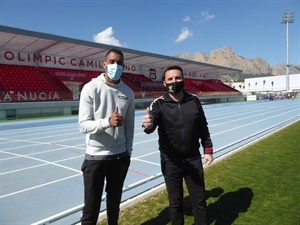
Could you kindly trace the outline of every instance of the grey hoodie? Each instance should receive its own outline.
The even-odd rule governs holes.
[[[126,84],[121,81],[117,84],[110,84],[105,79],[104,74],[101,75],[93,79],[83,87],[80,97],[79,112],[79,118],[78,122],[80,131],[86,134],[86,153],[90,155],[95,155],[100,156],[120,154],[126,151],[131,155],[134,133],[134,118],[135,110],[134,93]],[[124,125],[116,128],[110,127],[109,118],[115,110],[116,106],[118,107],[118,113],[124,116]]]

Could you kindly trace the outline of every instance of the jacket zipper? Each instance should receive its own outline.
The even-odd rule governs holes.
[[[182,149],[183,155],[183,159],[184,161],[185,148],[185,144],[184,146],[185,141],[184,132],[183,125],[183,121],[181,109],[181,105],[179,102],[178,107],[180,115],[181,128],[182,138],[182,145],[183,143]]]

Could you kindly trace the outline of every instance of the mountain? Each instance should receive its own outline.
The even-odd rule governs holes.
[[[216,65],[239,69],[243,71],[241,76],[245,77],[262,76],[283,75],[286,74],[286,64],[278,64],[273,67],[271,67],[269,63],[263,59],[259,57],[252,59],[247,59],[243,57],[238,55],[229,47],[222,47],[224,48],[213,50],[210,54],[206,54],[199,52],[193,54],[189,54],[184,52],[178,53],[175,57],[197,61]],[[296,74],[300,73],[300,65],[290,65],[289,70],[289,74]]]

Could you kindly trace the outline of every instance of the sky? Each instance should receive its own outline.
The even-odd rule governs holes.
[[[93,42],[97,42],[161,55],[174,56],[183,52],[190,54],[199,52],[209,54],[214,50],[229,47],[238,55],[249,60],[259,56],[272,66],[287,63],[287,33],[288,35],[288,53],[289,64],[300,65],[300,0],[0,0],[0,24],[6,26],[50,34]],[[282,15],[286,12],[295,12],[294,23],[282,24]]]

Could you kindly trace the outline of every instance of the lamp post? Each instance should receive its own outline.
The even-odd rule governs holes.
[[[288,33],[288,24],[294,22],[295,12],[286,12],[282,14],[282,19],[281,23],[286,24],[286,55],[287,59],[286,66],[286,91],[289,91],[289,50]]]

